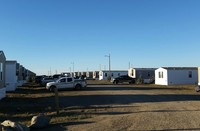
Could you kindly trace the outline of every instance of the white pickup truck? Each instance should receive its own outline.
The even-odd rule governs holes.
[[[77,89],[82,89],[83,87],[87,87],[87,84],[85,80],[81,79],[75,79],[72,77],[63,77],[59,78],[57,81],[53,82],[50,82],[46,84],[46,89],[51,90],[49,91],[54,91],[55,88],[60,89],[66,89],[70,88],[74,89],[72,88]]]

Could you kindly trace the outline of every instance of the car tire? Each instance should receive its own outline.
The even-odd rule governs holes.
[[[81,90],[82,88],[83,87],[79,84],[78,83],[75,87],[76,90]]]
[[[49,89],[49,91],[54,92],[56,87],[55,86],[51,86]]]

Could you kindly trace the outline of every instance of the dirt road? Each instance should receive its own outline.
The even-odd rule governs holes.
[[[200,98],[199,94],[192,89],[175,88],[163,87],[132,87],[128,85],[118,85],[114,87],[111,85],[90,85],[86,91],[74,92],[69,92],[67,98],[61,94],[60,100],[63,107],[69,107],[74,109],[78,109],[83,106],[82,111],[91,115],[92,114],[91,118],[78,121],[70,125],[65,126],[66,129],[72,131],[82,130],[85,131],[100,131],[104,130],[107,131],[130,130],[143,130],[147,131],[152,130],[200,130]]]

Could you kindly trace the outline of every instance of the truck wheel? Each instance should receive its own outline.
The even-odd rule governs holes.
[[[55,86],[51,86],[49,89],[49,91],[54,92],[54,91],[56,87]]]
[[[79,90],[83,87],[79,84],[78,83],[75,87],[76,90],[80,89]]]

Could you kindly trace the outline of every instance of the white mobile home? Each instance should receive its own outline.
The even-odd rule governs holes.
[[[177,85],[192,84],[196,84],[198,80],[198,72],[197,67],[162,67],[155,70],[155,84],[160,85]]]
[[[17,87],[18,82],[17,69],[17,61],[6,61],[6,91],[15,91]]]
[[[110,72],[111,79],[114,78],[115,78],[122,75],[128,75],[128,70],[112,70],[109,72],[109,70],[101,70],[99,73],[99,80],[107,80],[109,76],[109,74]]]
[[[6,95],[5,80],[5,71],[6,65],[5,67],[6,58],[3,51],[0,51],[0,99],[4,98]]]

